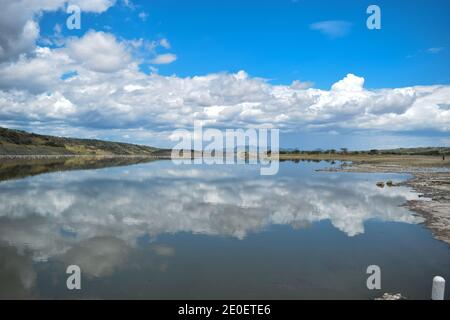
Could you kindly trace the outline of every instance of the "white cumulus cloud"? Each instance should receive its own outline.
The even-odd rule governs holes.
[[[0,0],[0,61],[13,60],[23,53],[29,53],[34,49],[35,43],[39,36],[39,28],[37,20],[41,13],[46,12],[61,10],[65,8],[69,1],[65,0]],[[115,0],[71,0],[69,4],[78,5],[83,12],[102,13],[115,4]]]
[[[89,32],[84,37],[71,39],[67,47],[54,49],[37,48],[33,57],[24,57],[15,62],[0,63],[0,119],[11,123],[27,121],[39,121],[51,127],[55,118],[69,127],[89,130],[110,129],[130,130],[127,136],[142,135],[141,131],[134,131],[144,128],[150,132],[162,132],[168,137],[175,128],[192,126],[195,120],[202,121],[205,126],[222,128],[229,127],[245,128],[262,126],[275,127],[288,131],[321,130],[326,132],[344,130],[384,130],[388,131],[429,130],[444,132],[450,131],[450,109],[445,107],[450,99],[450,86],[441,85],[372,90],[364,88],[364,78],[350,73],[338,81],[328,90],[317,89],[295,81],[290,85],[273,85],[263,79],[252,77],[242,70],[236,73],[219,73],[192,77],[162,76],[155,73],[148,75],[140,71],[136,63],[127,53],[126,45],[109,34],[98,32]],[[76,70],[76,75],[65,80],[61,79],[63,73]],[[55,105],[55,99],[61,102]]]
[[[131,59],[129,54],[126,49],[125,45],[116,41],[116,39],[112,34],[101,32],[90,31],[81,38],[76,38],[70,41],[67,46],[67,50],[68,56],[91,70],[101,72],[113,72],[121,69],[127,66]]]

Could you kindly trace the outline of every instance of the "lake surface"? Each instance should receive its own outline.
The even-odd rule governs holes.
[[[407,175],[324,172],[315,172],[319,168],[330,167],[328,163],[282,162],[277,176],[261,176],[258,165],[174,165],[170,160],[103,169],[56,172],[0,182],[0,298],[78,298],[199,299],[367,299],[380,296],[385,292],[400,293],[409,298],[430,299],[432,277],[438,274],[450,280],[450,252],[447,244],[433,239],[430,232],[420,224],[423,220],[401,205],[408,199],[417,199],[418,195],[403,187],[379,188],[375,182],[391,180],[397,182],[407,179]],[[82,290],[68,290],[66,286],[66,267],[73,264],[80,266],[82,273]],[[377,264],[381,269],[381,290],[368,290],[366,286],[366,267]]]

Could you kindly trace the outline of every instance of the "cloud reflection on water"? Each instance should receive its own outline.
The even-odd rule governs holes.
[[[322,174],[319,179],[316,173],[299,176],[287,175],[265,178],[238,170],[225,170],[221,167],[200,168],[196,167],[151,167],[143,165],[117,169],[113,174],[108,170],[61,173],[41,176],[23,180],[3,182],[0,186],[0,240],[22,250],[29,249],[35,261],[44,261],[52,257],[66,254],[91,256],[100,255],[103,249],[109,254],[121,256],[112,258],[112,265],[124,259],[126,248],[135,246],[138,238],[144,235],[154,238],[161,234],[187,232],[196,234],[228,236],[243,239],[250,233],[261,231],[275,224],[290,225],[296,228],[329,219],[333,226],[351,237],[364,233],[364,222],[370,219],[417,224],[423,220],[399,205],[410,199],[416,199],[417,195],[402,187],[382,189],[376,187],[374,181],[357,178],[353,175]],[[97,264],[91,273],[100,274],[112,271]],[[108,260],[102,256],[100,260]]]

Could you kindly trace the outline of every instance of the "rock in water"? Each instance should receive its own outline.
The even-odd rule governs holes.
[[[396,294],[384,293],[382,297],[378,298],[375,298],[375,300],[402,300],[407,298],[403,296],[399,293]]]

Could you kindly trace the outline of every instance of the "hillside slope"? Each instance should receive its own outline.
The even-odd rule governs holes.
[[[166,153],[167,150],[140,145],[131,144],[90,139],[80,139],[40,135],[23,131],[3,128],[0,127],[0,155],[157,155],[162,153]]]

